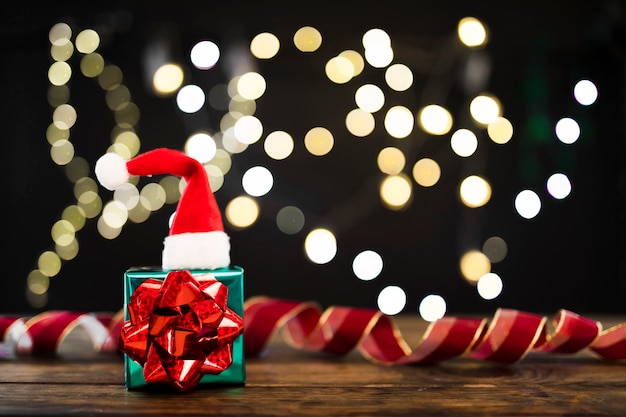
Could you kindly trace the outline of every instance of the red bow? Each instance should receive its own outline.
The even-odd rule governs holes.
[[[228,288],[208,273],[194,278],[189,271],[179,270],[170,272],[163,282],[147,278],[133,293],[127,306],[130,319],[123,323],[120,339],[121,349],[144,368],[144,377],[147,383],[168,383],[175,388],[182,391],[190,390],[196,386],[204,374],[219,374],[232,364],[232,350],[234,340],[243,333],[244,320],[227,306]]]

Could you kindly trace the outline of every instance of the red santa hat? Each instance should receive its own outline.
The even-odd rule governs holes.
[[[127,161],[117,154],[108,153],[99,158],[94,169],[99,182],[107,189],[114,190],[128,182],[131,176],[149,176],[159,174],[170,174],[185,178],[187,183],[178,205],[168,236],[164,240],[164,246],[162,258],[162,269],[167,270],[194,269],[215,269],[230,266],[230,243],[228,235],[224,231],[221,213],[211,189],[205,169],[200,162],[179,151],[165,148],[159,148],[147,152]]]

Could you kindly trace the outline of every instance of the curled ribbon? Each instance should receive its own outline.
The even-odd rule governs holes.
[[[522,359],[531,351],[558,354],[571,354],[588,349],[603,360],[626,360],[626,321],[604,330],[601,323],[563,309],[554,318],[555,330],[551,333],[548,328],[548,317],[511,309],[498,309],[491,320],[485,318],[445,317],[430,323],[419,344],[411,350],[392,318],[376,310],[336,306],[323,310],[315,303],[260,297],[254,297],[247,300],[244,306],[244,335],[246,356],[258,356],[265,350],[272,335],[280,330],[287,343],[297,349],[343,355],[357,349],[367,360],[382,364],[431,364],[458,357],[512,364]],[[122,315],[81,314],[64,311],[50,311],[27,319],[16,317],[0,317],[0,357],[13,357],[26,354],[54,354],[67,333],[80,324],[91,337],[96,351],[119,352],[118,342],[122,321]]]

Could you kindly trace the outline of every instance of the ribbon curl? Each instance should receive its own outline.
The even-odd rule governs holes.
[[[343,355],[356,349],[367,359],[375,363],[391,365],[414,364],[433,364],[457,357],[511,364],[521,360],[531,351],[553,354],[571,354],[587,349],[602,359],[609,361],[626,359],[626,321],[604,330],[601,323],[563,309],[554,316],[554,332],[548,331],[548,317],[511,309],[498,309],[490,320],[485,318],[445,317],[430,323],[419,344],[411,350],[391,317],[376,310],[335,306],[322,310],[316,303],[261,297],[254,297],[247,300],[244,306],[244,335],[246,356],[257,356],[267,349],[269,338],[279,330],[288,344],[297,349]],[[122,315],[49,311],[28,319],[12,316],[0,316],[0,357],[13,357],[29,354],[55,354],[64,337],[76,326],[81,325],[91,337],[96,351],[105,352],[119,352],[119,346],[115,342],[120,334]]]

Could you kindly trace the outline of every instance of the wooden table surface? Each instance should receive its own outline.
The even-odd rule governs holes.
[[[0,415],[90,416],[95,415],[135,415],[304,416],[313,415],[336,416],[409,416],[427,415],[440,416],[626,416],[626,361],[606,362],[587,350],[569,356],[532,352],[514,365],[503,365],[482,361],[460,358],[429,366],[383,366],[368,361],[356,350],[343,357],[330,356],[298,350],[286,345],[279,335],[273,337],[264,356],[246,359],[246,386],[199,387],[189,392],[177,392],[169,389],[125,390],[122,355],[95,353],[82,343],[80,332],[75,330],[61,346],[58,357],[49,358],[26,357],[0,361]],[[415,317],[396,317],[395,321],[411,347],[418,345],[427,324]],[[605,327],[626,321],[626,317],[598,317]]]

